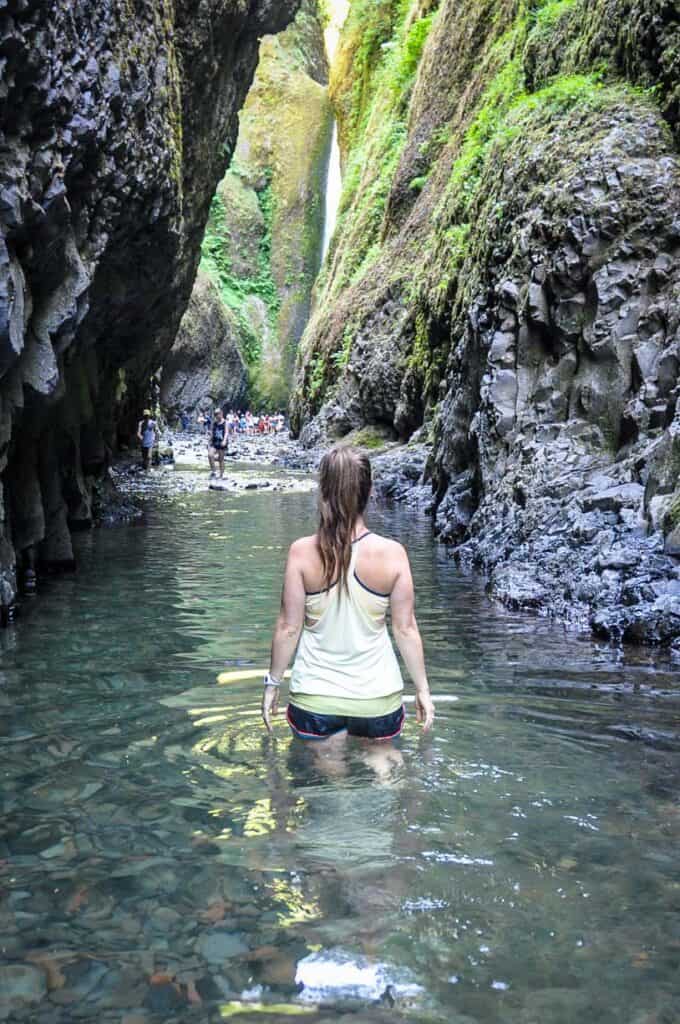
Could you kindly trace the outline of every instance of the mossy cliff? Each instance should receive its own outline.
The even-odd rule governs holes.
[[[662,0],[441,0],[358,0],[352,6],[330,82],[340,119],[345,179],[338,228],[320,283],[320,301],[301,345],[292,411],[294,425],[308,444],[377,423],[399,440],[419,438],[430,443],[426,476],[433,488],[439,532],[459,553],[487,569],[496,595],[509,602],[587,622],[604,635],[667,642],[680,635],[680,606],[672,527],[680,457],[679,383],[680,207],[677,142],[680,137],[680,32],[677,6]]]
[[[203,250],[202,268],[214,280],[223,302],[237,320],[239,345],[250,368],[251,399],[275,408],[287,405],[298,342],[308,320],[313,283],[319,267],[323,222],[323,192],[331,125],[331,110],[327,92],[327,70],[322,29],[314,0],[304,0],[297,17],[285,32],[262,39],[260,62],[240,120],[240,129],[235,156],[213,199]]]
[[[235,146],[240,108],[252,81],[262,35],[284,28],[297,11],[297,0],[67,0],[46,4],[31,0],[7,0],[0,9],[0,122],[3,128],[0,186],[0,605],[5,615],[17,592],[17,567],[54,569],[74,564],[69,529],[92,521],[92,479],[102,474],[119,439],[130,439],[153,372],[171,345],[192,288],[211,199]]]
[[[248,381],[247,369],[238,345],[239,327],[234,314],[221,300],[217,286],[205,272],[199,269],[187,308],[171,350],[164,360],[161,381],[161,406],[171,422],[175,422],[183,411],[211,411],[218,404],[240,409],[247,399]]]

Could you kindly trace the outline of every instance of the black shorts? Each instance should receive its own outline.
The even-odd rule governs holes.
[[[289,703],[287,711],[288,723],[295,734],[302,739],[318,740],[328,738],[342,731],[346,731],[352,736],[376,740],[389,740],[397,737],[403,728],[405,717],[405,711],[403,705],[390,714],[374,717],[357,717],[311,713]]]

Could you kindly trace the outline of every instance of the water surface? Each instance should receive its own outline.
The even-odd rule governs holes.
[[[674,671],[644,654],[629,659],[542,620],[507,613],[488,602],[478,578],[463,576],[432,541],[428,525],[396,509],[373,509],[373,526],[409,543],[438,718],[433,735],[424,738],[411,719],[399,747],[401,763],[367,759],[359,746],[342,758],[319,759],[291,738],[282,720],[269,743],[259,720],[260,678],[215,684],[217,672],[265,668],[287,544],[313,525],[314,495],[204,492],[150,505],[146,523],[77,536],[79,574],[49,582],[18,624],[1,634],[0,739],[2,806],[0,837],[0,944],[4,967],[30,967],[12,1021],[275,1021],[298,1015],[311,1021],[451,1021],[458,1024],[565,1024],[585,1020],[621,1024],[662,1024],[680,1019],[677,979],[680,944],[678,691]],[[0,1020],[10,1012],[6,990],[0,997]]]

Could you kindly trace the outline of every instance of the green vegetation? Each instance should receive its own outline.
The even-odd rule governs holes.
[[[431,423],[452,346],[464,342],[468,306],[484,283],[489,262],[510,259],[517,242],[517,220],[532,193],[559,217],[570,200],[559,186],[609,128],[626,111],[648,104],[677,113],[676,86],[664,69],[674,66],[674,51],[665,43],[663,62],[643,51],[645,26],[619,17],[626,9],[625,0],[591,6],[584,0],[520,0],[516,3],[438,5],[438,0],[353,0],[331,77],[331,93],[338,115],[344,170],[336,246],[317,284],[319,303],[306,337],[297,401],[304,417],[319,409],[351,363],[353,340],[379,306],[388,309],[399,300],[404,318],[401,402],[414,408],[410,422],[417,422],[424,404]],[[433,29],[442,16],[448,20],[432,40]],[[649,72],[652,59],[660,65],[656,80]]]
[[[401,99],[406,90],[410,88],[414,80],[423,49],[436,15],[432,13],[413,22],[407,31],[402,46],[401,44],[391,77],[391,86],[396,96]]]
[[[373,425],[366,426],[352,431],[343,438],[343,443],[350,444],[357,447],[375,451],[384,448],[392,439],[386,428]]]
[[[453,195],[457,208],[468,209],[479,185],[483,168],[492,148],[507,146],[525,129],[530,115],[537,111],[550,118],[559,116],[576,105],[582,110],[609,105],[620,93],[622,86],[605,87],[600,74],[566,76],[557,79],[538,91],[531,93],[525,92],[521,61],[515,57],[496,75],[484,92],[481,105],[463,140],[459,155],[452,168],[444,203]]]
[[[530,10],[528,16],[528,22],[533,32],[546,32],[552,30],[557,22],[569,11],[573,8],[575,0],[544,0]]]
[[[253,329],[245,308],[246,300],[253,295],[262,300],[266,306],[270,322],[274,324],[279,306],[279,296],[272,277],[271,264],[271,252],[272,222],[274,211],[271,186],[271,172],[266,172],[266,186],[257,193],[257,199],[263,218],[264,230],[260,238],[255,273],[249,277],[236,274],[233,269],[229,249],[228,215],[219,192],[214,196],[202,246],[201,268],[213,279],[226,306],[233,310],[237,318],[241,332],[244,357],[250,366],[257,362],[261,353],[261,340]]]
[[[309,397],[313,400],[322,392],[325,383],[326,369],[326,363],[322,353],[317,353],[312,359],[309,367],[308,388]]]
[[[339,210],[338,234],[348,233],[341,263],[328,283],[333,292],[359,281],[379,255],[392,182],[407,138],[408,103],[425,43],[437,15],[436,10],[419,17],[419,4],[407,0],[360,0],[351,7],[347,30],[349,40],[344,47],[344,62],[351,62],[351,88],[348,108],[346,99],[344,137],[349,146]]]
[[[349,363],[352,345],[354,338],[354,331],[352,322],[349,322],[345,327],[343,334],[343,340],[342,347],[331,356],[331,361],[338,372],[340,372],[346,368]]]
[[[252,399],[271,409],[287,404],[297,345],[309,314],[312,289],[319,265],[323,222],[322,195],[332,120],[327,91],[321,83],[324,72],[323,37],[316,0],[302,0],[295,21],[284,32],[262,38],[257,72],[240,117],[239,141],[233,159],[213,201],[202,248],[202,269],[211,277],[235,324],[239,346],[249,368]]]
[[[676,491],[676,492],[665,516],[664,521],[664,527],[666,532],[668,533],[680,526],[680,491]]]

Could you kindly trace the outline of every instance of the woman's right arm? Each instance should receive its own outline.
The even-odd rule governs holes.
[[[434,706],[430,693],[425,666],[423,646],[415,615],[415,594],[410,566],[405,549],[399,545],[398,566],[398,574],[390,596],[392,627],[396,643],[416,689],[416,710],[417,720],[422,723],[426,731],[430,729],[434,720]]]
[[[292,544],[289,550],[285,571],[280,610],[274,630],[272,643],[269,675],[280,682],[295,652],[304,621],[305,597],[305,588],[302,568],[303,562],[301,541],[299,540]],[[267,731],[272,732],[271,718],[278,712],[279,686],[265,686],[262,704],[262,715]]]

